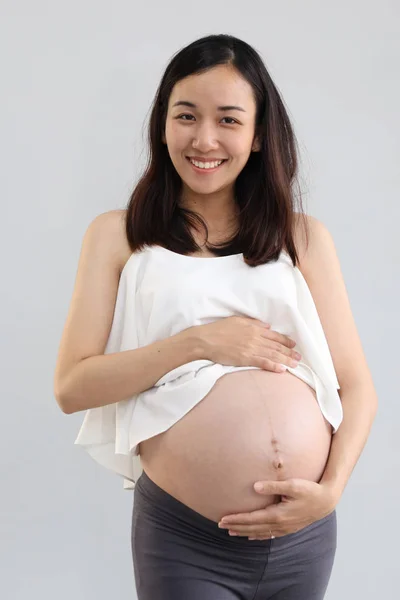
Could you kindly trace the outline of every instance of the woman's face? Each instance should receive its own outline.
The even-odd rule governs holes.
[[[231,67],[220,65],[205,73],[188,76],[175,85],[169,98],[164,141],[167,145],[170,158],[183,182],[194,192],[208,194],[233,186],[235,180],[244,167],[252,150],[259,151],[259,146],[254,140],[256,105],[251,86]],[[197,168],[191,164],[188,157],[196,157],[206,163],[213,159],[225,159],[221,165],[210,170]],[[193,104],[193,106],[175,104],[183,102]],[[223,110],[217,107],[232,107]]]

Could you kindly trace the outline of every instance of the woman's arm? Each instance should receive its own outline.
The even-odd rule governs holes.
[[[344,415],[343,420],[332,440],[329,458],[322,477],[319,483],[326,485],[330,490],[335,505],[343,492],[353,470],[359,458],[366,443],[377,409],[377,399],[373,384],[369,379],[363,384],[356,384],[346,389],[340,393]]]
[[[340,387],[339,393],[343,409],[343,420],[332,440],[329,458],[322,478],[319,483],[324,484],[331,488],[332,493],[337,500],[342,493],[366,443],[377,409],[378,399],[356,327],[332,236],[323,223],[312,217],[308,217],[310,227],[309,246],[301,252],[300,269],[312,294],[330,350]]]
[[[69,414],[93,408],[111,404],[127,399],[150,388],[162,377],[170,371],[184,364],[198,359],[200,348],[195,328],[189,328],[173,336],[136,349],[103,355],[93,356],[80,360],[69,372],[64,381],[62,391],[56,394],[57,402],[64,413]]]
[[[72,297],[59,348],[54,378],[54,393],[61,410],[67,414],[118,402],[150,388],[164,375],[175,368],[196,359],[199,351],[196,328],[190,328],[176,335],[140,348],[103,355],[112,325],[121,271],[122,256],[127,254],[124,240],[125,224],[120,211],[115,210],[100,214],[91,222],[84,235]]]

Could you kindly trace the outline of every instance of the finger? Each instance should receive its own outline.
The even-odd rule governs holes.
[[[286,357],[294,358],[298,360],[302,357],[299,352],[293,348],[290,348],[277,341],[271,339],[262,334],[262,342],[263,348],[267,348],[269,352],[268,357],[273,359],[279,362],[282,358],[288,358]]]
[[[264,360],[268,360],[277,364],[283,364],[287,366],[293,367],[297,366],[301,357],[297,358],[297,353],[293,350],[284,349],[282,346],[276,346],[274,347],[268,344],[263,351],[269,357],[265,358],[264,356]]]
[[[306,493],[310,491],[310,482],[307,480],[296,478],[290,478],[285,480],[263,480],[255,482],[253,487],[257,493],[265,495],[283,495],[289,498],[297,498],[302,496]],[[270,511],[272,509],[276,510],[273,506],[268,506],[266,510]]]
[[[248,525],[244,526],[236,525],[228,530],[230,534],[235,533],[238,535],[265,535],[269,534],[270,530],[273,531],[273,535],[275,535],[274,531],[274,527],[272,524],[270,528],[265,522],[257,525]]]
[[[259,347],[263,352],[268,350],[268,358],[275,360],[279,360],[283,357],[292,356],[295,354],[295,351],[283,345],[276,341],[265,338],[265,336],[261,336],[263,337]]]
[[[264,370],[276,372],[281,373],[279,372],[284,372],[287,370],[285,365],[283,363],[291,359],[287,359],[287,358],[279,360],[279,362],[275,362],[262,356],[254,355],[252,359],[252,364],[257,367]]]
[[[269,363],[264,364],[263,368],[270,370],[268,371],[277,370],[276,365],[282,364],[288,367],[297,367],[300,359],[294,358],[297,356],[293,350],[283,351],[274,350],[269,346],[265,351],[264,349],[265,354],[268,354],[268,358],[260,356],[263,361],[269,361]]]
[[[261,525],[266,526],[266,509],[262,509],[247,513],[240,513],[223,517],[219,523],[222,527],[228,528],[226,527],[232,528],[232,526],[237,524],[241,526],[250,525],[248,526],[257,525]],[[273,508],[273,504],[268,507],[268,523],[272,523],[275,527],[276,523],[275,516],[272,512]]]
[[[285,335],[270,329],[266,329],[264,325],[261,335],[267,339],[277,342],[281,345],[290,348],[290,349],[296,346],[296,342],[288,336]]]

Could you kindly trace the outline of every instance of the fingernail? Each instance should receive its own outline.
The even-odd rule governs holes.
[[[300,360],[301,358],[301,353],[300,355],[297,351],[296,353],[295,351],[294,356],[297,360]]]

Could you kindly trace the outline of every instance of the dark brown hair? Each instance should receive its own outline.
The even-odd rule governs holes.
[[[299,212],[295,213],[293,185],[297,180],[297,142],[284,104],[259,54],[248,43],[230,35],[222,34],[208,36],[197,40],[180,50],[168,64],[153,101],[148,132],[150,152],[147,165],[129,200],[126,215],[126,235],[132,251],[140,250],[143,246],[156,244],[181,254],[193,253],[201,250],[191,234],[191,228],[204,227],[208,237],[208,230],[205,222],[200,215],[179,205],[181,194],[182,182],[169,156],[167,147],[161,139],[164,134],[169,98],[175,84],[187,76],[207,71],[218,65],[232,66],[252,87],[256,103],[256,115],[255,134],[259,136],[260,151],[251,153],[247,162],[235,181],[235,198],[238,208],[238,228],[233,237],[217,245],[206,244],[207,249],[217,256],[242,253],[248,266],[255,266],[277,259],[283,248],[288,252],[294,265],[298,262],[298,256],[293,237],[296,217],[302,216],[305,227],[307,224],[299,195]]]

